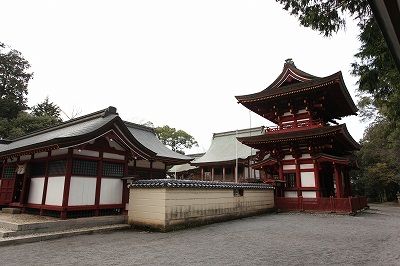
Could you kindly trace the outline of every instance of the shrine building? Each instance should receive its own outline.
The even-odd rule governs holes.
[[[352,115],[356,115],[357,109],[345,85],[341,72],[324,77],[316,77],[297,68],[291,59],[287,59],[281,73],[272,84],[260,92],[236,97],[239,103],[255,113],[276,124],[276,127],[266,127],[263,134],[255,136],[237,138],[241,143],[258,150],[256,162],[250,167],[264,172],[268,182],[276,184],[276,207],[280,209],[309,209],[326,210],[333,208],[345,211],[351,208],[355,209],[359,205],[366,205],[366,198],[352,198],[351,184],[349,174],[350,169],[354,166],[353,152],[361,147],[350,135],[345,124],[337,123],[341,118]]]
[[[126,211],[129,198],[127,185],[128,179],[157,179],[166,177],[166,171],[168,166],[188,163],[192,158],[173,152],[162,144],[158,139],[153,129],[140,125],[123,121],[114,107],[109,107],[103,110],[64,122],[59,125],[45,129],[11,140],[1,140],[0,145],[0,175],[0,206],[6,206],[20,208],[27,212],[58,216],[62,218],[120,213]]]
[[[263,127],[257,127],[255,128],[243,129],[217,133],[213,134],[211,145],[204,155],[190,162],[190,165],[200,167],[200,175],[193,179],[208,181],[239,182],[251,182],[261,178],[259,169],[251,169],[249,166],[257,151],[257,150],[243,144],[238,141],[237,137],[243,137],[256,136],[261,134],[263,130]]]

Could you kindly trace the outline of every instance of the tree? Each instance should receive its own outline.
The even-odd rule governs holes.
[[[19,51],[12,49],[0,42],[0,139],[7,138],[15,138],[34,131],[44,128],[49,127],[61,122],[60,109],[57,105],[51,102],[47,98],[41,103],[34,106],[31,113],[26,110],[30,109],[27,105],[28,83],[33,78],[33,73],[29,72],[30,64],[22,55]]]
[[[28,109],[26,96],[28,91],[27,88],[29,80],[33,77],[33,73],[29,72],[30,65],[26,59],[22,55],[19,51],[7,47],[4,43],[0,42],[0,117],[2,118],[11,119],[16,118],[19,112]]]
[[[174,151],[179,153],[184,154],[184,148],[189,149],[193,147],[198,145],[196,139],[195,141],[194,137],[182,130],[177,130],[174,128],[169,127],[168,125],[163,125],[165,126],[155,128],[155,131],[158,137],[163,144],[168,146]]]
[[[39,117],[48,116],[54,118],[56,121],[61,122],[62,120],[60,115],[61,111],[61,110],[57,105],[52,102],[49,102],[49,98],[47,96],[43,102],[36,105],[31,108],[32,110],[31,114],[34,116]]]
[[[16,118],[11,120],[4,123],[4,119],[0,121],[0,134],[5,135],[10,139],[13,139],[41,129],[50,127],[55,125],[61,122],[57,118],[46,115],[40,116],[36,116],[24,111],[21,111]]]

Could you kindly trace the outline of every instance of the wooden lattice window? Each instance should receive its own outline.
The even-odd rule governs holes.
[[[294,173],[284,173],[284,175],[286,183],[286,187],[289,188],[295,188],[296,186],[296,174]]]
[[[46,168],[46,163],[44,162],[35,162],[37,163],[33,163],[30,168],[32,178],[33,177],[43,177],[45,176]]]
[[[66,170],[66,160],[58,160],[56,161],[50,161],[48,165],[48,176],[65,176]]]
[[[16,170],[16,166],[14,165],[9,165],[4,167],[3,178],[5,179],[14,178]]]
[[[73,162],[72,175],[76,175],[91,176],[97,176],[97,169],[98,163],[97,161],[83,160],[74,160]]]
[[[118,163],[116,163],[104,162],[103,167],[103,176],[106,177],[123,177],[124,175],[124,164]]]

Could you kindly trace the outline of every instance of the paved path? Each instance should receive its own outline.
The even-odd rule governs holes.
[[[271,214],[168,233],[153,233],[133,231],[127,231],[80,236],[51,241],[4,247],[0,247],[0,264],[5,265],[306,265],[338,264],[343,265],[400,265],[400,207],[396,207],[373,205],[369,211],[356,216],[313,214]]]

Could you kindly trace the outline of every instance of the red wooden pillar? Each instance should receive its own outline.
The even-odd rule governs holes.
[[[313,160],[314,165],[314,169],[315,185],[316,189],[317,189],[316,193],[317,198],[321,197],[320,179],[319,170],[319,163],[315,160]]]
[[[211,181],[214,181],[214,173],[215,171],[213,166],[211,169]]]
[[[44,210],[43,209],[44,206],[46,202],[47,191],[48,181],[48,171],[49,159],[51,152],[49,151],[46,159],[45,176],[43,189],[42,196],[42,200],[40,210],[40,215],[43,215]]]
[[[126,208],[126,204],[129,203],[129,193],[130,191],[128,187],[127,186],[127,180],[123,180],[123,186],[122,197],[123,209],[122,211],[126,213],[128,211]],[[125,158],[124,173],[124,177],[127,177],[128,175],[128,166],[129,160],[127,155],[126,153]],[[165,171],[167,167],[165,163]]]
[[[67,212],[69,196],[70,189],[70,185],[72,173],[72,168],[73,158],[72,160],[73,149],[71,148],[69,148],[67,158],[67,163],[65,179],[64,186],[63,198],[62,205],[62,209],[60,217],[62,219],[66,219],[67,217]]]
[[[225,173],[226,175],[225,171],[225,167],[222,168],[222,173],[223,181],[225,181]]]
[[[103,153],[101,150],[99,153],[99,159],[97,167],[96,187],[95,196],[95,216],[98,216],[100,213],[100,200],[101,186],[101,182],[103,171]]]
[[[205,168],[201,167],[201,179],[203,182],[204,178],[204,169]]]
[[[296,158],[295,161],[296,170],[295,171],[296,179],[296,183],[297,193],[298,197],[302,195],[301,192],[300,187],[301,189],[301,177],[300,166],[298,158]]]
[[[336,186],[336,198],[342,198],[343,196],[342,183],[342,179],[341,175],[340,170],[337,164],[334,163],[333,165],[334,167],[334,171]]]

